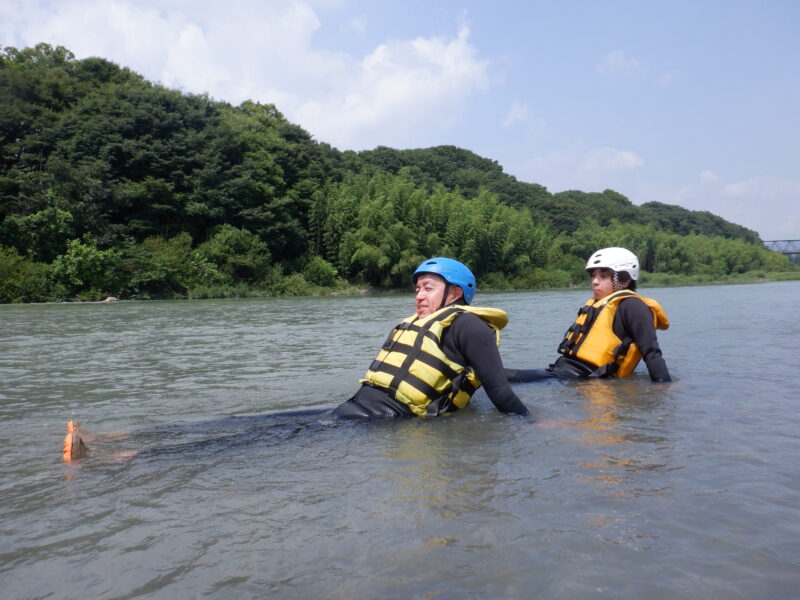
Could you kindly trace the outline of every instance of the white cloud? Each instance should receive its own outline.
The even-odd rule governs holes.
[[[347,32],[351,32],[362,36],[367,30],[368,23],[366,16],[360,15],[351,18],[341,25],[341,29]]]
[[[666,87],[670,85],[674,82],[682,77],[681,73],[677,71],[669,71],[661,75],[658,80],[659,85]]]
[[[641,70],[643,62],[636,58],[627,56],[622,50],[615,50],[606,54],[596,66],[595,71],[602,75],[631,74],[635,73]]]
[[[226,85],[228,81],[227,71],[214,62],[214,51],[204,31],[197,25],[193,23],[184,25],[174,43],[166,51],[166,61],[161,71],[161,80],[165,85],[182,88],[196,92],[206,90],[218,89]],[[207,65],[202,69],[193,68],[198,64]]]
[[[3,3],[0,15],[0,44],[21,47],[30,46],[42,42],[65,46],[75,53],[77,57],[100,56],[117,62],[156,79],[160,76],[159,67],[163,60],[167,41],[181,25],[156,9],[124,2],[99,2],[95,0],[75,0],[71,2],[52,3],[40,1],[13,0]]]
[[[378,144],[393,145],[427,145],[426,135],[436,134],[450,127],[456,122],[465,99],[474,92],[483,89],[488,85],[487,62],[477,58],[475,50],[469,42],[469,30],[463,26],[456,39],[428,38],[383,43],[355,65],[350,65],[344,77],[334,79],[341,84],[333,87],[329,95],[313,98],[297,105],[294,113],[301,122],[321,138],[346,147],[371,147]]]
[[[149,79],[187,92],[202,93],[237,104],[246,99],[275,103],[289,119],[302,125],[319,139],[343,148],[361,149],[381,144],[395,146],[436,144],[458,120],[469,97],[489,86],[488,65],[470,42],[470,29],[462,25],[454,37],[425,37],[381,43],[363,58],[315,49],[311,40],[321,24],[309,1],[253,0],[229,0],[224,3],[191,2],[187,0],[65,0],[57,3],[44,0],[5,0],[0,11],[0,44],[24,47],[43,41],[68,46],[78,57],[101,56],[137,71]],[[366,28],[366,22],[357,18],[347,25],[356,29]]]
[[[705,170],[700,173],[700,180],[708,182],[716,182],[720,179],[718,175],[713,172],[709,170]]]
[[[514,124],[527,121],[529,117],[528,104],[518,102],[514,101],[501,122],[503,127],[508,127]]]
[[[589,151],[583,161],[583,166],[588,169],[595,170],[621,170],[638,168],[644,164],[644,160],[633,152],[618,150],[608,147],[604,147]]]

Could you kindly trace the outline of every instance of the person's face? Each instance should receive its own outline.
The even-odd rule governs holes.
[[[415,304],[418,317],[424,317],[429,315],[438,310],[442,304],[442,300],[446,285],[444,279],[434,274],[421,274],[416,281],[416,291]],[[463,293],[460,287],[456,286],[450,286],[445,303],[446,305],[458,299]]]
[[[598,300],[602,299],[614,292],[613,273],[610,269],[596,268],[590,271],[591,282],[593,294],[595,299]]]

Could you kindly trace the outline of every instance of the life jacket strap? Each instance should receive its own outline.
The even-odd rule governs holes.
[[[452,367],[440,359],[428,353],[422,352],[417,356],[417,361],[420,362],[437,370],[447,377],[448,379],[453,380],[458,374]],[[369,370],[379,372],[389,372],[391,367],[382,361],[375,359],[370,365]],[[399,343],[394,345],[393,349],[406,355],[413,351],[413,347],[406,344]]]
[[[381,371],[390,375],[393,377],[387,391],[392,398],[396,400],[397,398],[398,387],[401,382],[405,382],[429,398],[437,398],[442,394],[434,388],[422,380],[416,377],[403,368],[384,363],[380,365]]]
[[[399,335],[395,334],[399,331],[418,331],[433,341],[433,342],[438,344],[438,338],[429,330],[430,324],[426,327],[421,327],[410,322],[403,322],[399,324],[392,330],[382,346],[383,351],[384,350],[390,351],[397,347],[398,343]]]
[[[440,320],[444,320],[453,314],[459,312],[456,308],[442,313],[437,320],[428,320],[423,326],[418,326],[419,333],[416,338],[412,347],[405,357],[402,364],[394,374],[389,386],[390,389],[396,391],[403,380],[411,377],[409,370],[414,361],[420,356],[423,342],[433,324]],[[438,397],[439,394],[435,391],[431,394],[426,390],[421,389],[409,381],[411,385],[430,398]],[[381,369],[388,371],[389,365],[384,364]],[[425,388],[430,389],[430,385],[424,384]]]
[[[426,409],[426,416],[438,416],[455,411],[457,407],[454,402],[454,400],[458,393],[463,391],[470,397],[474,394],[477,388],[471,383],[468,377],[472,369],[466,369],[455,376],[452,380],[452,385],[449,393],[444,393],[430,402]]]
[[[618,366],[615,362],[611,362],[597,368],[588,375],[588,378],[603,378],[610,377],[617,371]]]
[[[599,312],[596,308],[592,306],[584,305],[579,312],[579,314],[588,314],[583,323],[576,322],[569,326],[557,350],[560,353],[565,355],[577,350],[596,319]]]

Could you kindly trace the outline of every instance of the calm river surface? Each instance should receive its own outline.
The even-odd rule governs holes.
[[[4,600],[36,598],[510,598],[783,599],[800,597],[800,282],[641,290],[663,303],[673,327],[658,336],[675,382],[651,384],[642,365],[629,380],[516,385],[516,391],[541,422],[498,414],[481,391],[462,413],[443,419],[361,423],[338,421],[319,413],[264,417],[278,411],[332,408],[350,395],[391,327],[413,311],[412,296],[0,306],[0,595]],[[504,308],[512,317],[500,349],[507,366],[535,368],[552,362],[559,339],[590,292],[588,290],[477,295],[476,304]],[[65,466],[60,451],[66,420],[77,418],[94,437],[89,458]]]

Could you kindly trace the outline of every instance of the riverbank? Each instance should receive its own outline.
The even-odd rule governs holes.
[[[205,288],[193,290],[189,295],[189,299],[205,299],[235,297],[280,297],[303,296],[352,296],[372,294],[399,293],[407,293],[411,288],[384,288],[361,285],[352,285],[342,281],[335,287],[312,286],[296,280],[295,285],[286,286],[281,290],[260,290],[243,286],[235,288]],[[774,281],[787,281],[800,280],[800,270],[795,271],[779,272],[756,271],[720,277],[642,272],[639,282],[643,287],[674,287],[762,283]],[[479,285],[479,289],[486,292],[556,290],[573,289],[582,285],[573,283],[561,286],[546,285],[539,287],[518,287],[505,281],[493,279],[483,285]]]
[[[711,277],[700,275],[676,275],[664,273],[643,273],[640,281],[642,285],[654,287],[670,287],[714,285],[761,283],[775,281],[789,281],[800,280],[800,270],[795,271],[777,272],[754,271],[738,274],[719,277]]]
[[[233,287],[222,286],[212,287],[199,287],[189,291],[185,296],[158,297],[154,296],[142,296],[120,297],[119,300],[144,300],[185,299],[189,300],[239,298],[278,297],[303,297],[380,295],[409,293],[410,288],[390,288],[351,284],[340,280],[336,286],[329,287],[309,285],[300,277],[294,277],[291,281],[277,288],[261,289],[243,284]],[[758,271],[720,277],[678,275],[665,273],[642,273],[639,282],[641,287],[675,287],[748,284],[800,280],[800,270],[785,272],[770,272]],[[516,287],[506,282],[495,280],[479,287],[482,292],[506,292],[556,291],[584,287],[578,284],[529,288]],[[75,298],[74,302],[109,302],[117,299],[99,298]]]

